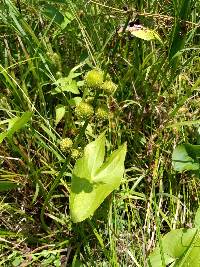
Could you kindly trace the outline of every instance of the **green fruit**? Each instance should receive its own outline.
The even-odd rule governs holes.
[[[109,113],[107,107],[99,107],[96,112],[96,118],[100,120],[107,120],[108,119]]]
[[[117,85],[111,81],[106,81],[101,85],[101,89],[102,89],[104,93],[109,95],[114,94],[117,88]]]
[[[73,143],[71,139],[69,138],[65,138],[61,140],[60,143],[60,148],[62,152],[66,152],[70,150],[72,147]]]
[[[85,79],[85,81],[87,85],[88,86],[92,88],[92,87],[95,88],[99,87],[103,84],[103,80],[104,76],[102,71],[95,69],[94,69],[90,71],[86,74]]]
[[[91,117],[92,115],[93,117],[94,111],[93,107],[90,104],[85,102],[81,102],[76,108],[75,110],[75,114],[76,114],[78,118],[85,119],[87,119]]]
[[[80,150],[78,149],[72,149],[71,153],[71,157],[76,160],[76,159],[80,158],[82,154]]]

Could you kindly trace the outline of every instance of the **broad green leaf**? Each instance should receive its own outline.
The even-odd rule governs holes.
[[[76,106],[79,105],[82,100],[82,98],[80,97],[75,97],[69,100],[68,99],[68,103],[72,106]]]
[[[131,31],[131,33],[132,35],[141,39],[149,41],[153,40],[157,40],[162,43],[162,41],[160,37],[155,31],[144,28],[145,29],[135,30]]]
[[[182,144],[183,145],[178,145],[173,152],[172,157],[172,161],[173,167],[176,171],[180,171],[181,172],[187,170],[198,170],[199,168],[200,147],[200,145]]]
[[[67,26],[69,24],[73,21],[75,17],[71,13],[67,12],[65,12],[64,16],[64,20],[61,25],[60,25],[62,30],[64,30]]]
[[[166,265],[173,262],[177,267],[179,266],[183,267],[190,266],[196,267],[200,266],[200,255],[199,251],[200,247],[200,232],[195,228],[190,229],[177,229],[171,231],[163,237],[161,241],[162,245],[162,251],[159,246],[155,249],[153,253],[151,253],[148,259],[149,266],[156,267],[162,267],[165,262]],[[163,263],[161,256],[161,252],[162,253],[164,261]],[[193,265],[187,265],[191,263]]]
[[[45,3],[44,8],[45,6],[43,13],[48,17],[55,22],[60,25],[64,22],[64,17],[58,9],[53,6],[49,4]]]
[[[199,207],[196,213],[194,223],[196,228],[200,228],[200,207]]]
[[[78,85],[77,87],[77,83],[74,79],[73,81],[70,77],[66,77],[62,78],[59,79],[54,83],[58,86],[50,93],[55,94],[63,92],[70,92],[74,94],[79,94]]]
[[[87,218],[94,213],[94,212],[111,192],[119,186],[124,172],[124,163],[126,152],[126,144],[123,145],[118,149],[112,153],[104,164],[105,150],[105,133],[102,133],[97,139],[86,146],[83,157],[76,162],[73,172],[72,177],[72,182],[70,198],[70,211],[73,222],[78,222],[82,221]]]
[[[10,137],[14,134],[14,133],[22,128],[30,119],[32,115],[32,113],[30,112],[25,112],[21,117],[17,118],[18,119],[13,122],[15,123],[12,123],[10,127],[7,131],[0,134],[0,143],[5,139],[3,138]]]
[[[61,121],[65,114],[65,106],[61,105],[57,105],[59,106],[56,106],[56,114],[55,125],[56,125]]]
[[[71,23],[74,19],[74,15],[73,15],[69,12],[61,13],[57,8],[50,4],[48,4],[45,2],[43,3],[42,3],[44,8],[43,9],[43,14],[58,25],[63,31],[67,26],[67,25]]]
[[[6,191],[10,190],[15,189],[18,187],[19,187],[19,185],[13,182],[7,181],[0,181],[0,192],[5,191]]]

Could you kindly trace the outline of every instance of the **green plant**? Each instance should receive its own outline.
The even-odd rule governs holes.
[[[177,146],[174,150],[172,156],[172,160],[173,168],[177,171],[181,172],[186,171],[199,171],[200,169],[200,161],[199,163],[200,155],[200,145],[194,145],[187,143],[189,144],[182,144]]]
[[[162,259],[162,236],[173,229],[180,229],[175,236],[178,244],[181,236],[190,241],[195,235],[194,229],[182,230],[191,226],[200,199],[199,166],[199,156],[198,147],[192,145],[195,128],[199,123],[199,87],[200,83],[199,36],[199,23],[200,5],[199,1],[138,0],[134,1],[115,0],[109,1],[22,0],[18,1],[2,0],[0,6],[0,188],[0,266],[20,265],[47,266],[59,266],[63,264],[71,266],[146,266],[148,256],[157,241],[160,246]],[[114,155],[125,153],[125,141],[128,147],[125,161],[116,177],[125,169],[124,176],[119,178],[114,188],[113,178],[109,189],[107,182],[112,177],[112,170],[105,181],[101,176],[101,184],[90,180],[85,153],[97,137],[106,130],[106,158],[97,174],[102,176],[101,168],[106,168]],[[77,117],[75,111],[81,103],[87,103],[91,116]],[[73,215],[73,206],[70,212],[69,202],[70,192],[75,204],[74,217],[79,218],[90,217],[80,223],[73,223],[69,214]],[[86,176],[85,183],[79,184],[74,174],[78,172],[80,178],[79,162],[83,163]],[[173,154],[173,164],[177,172],[171,166],[171,152],[176,144],[184,144],[179,153]],[[63,151],[60,141],[72,140]],[[100,193],[105,191],[106,195],[116,188],[115,192],[104,199]],[[91,196],[98,192],[97,203]],[[87,203],[78,198],[82,196],[86,197]],[[88,206],[88,213],[84,209]]]
[[[70,206],[71,214],[73,222],[80,222],[84,220],[94,213],[94,212],[100,205],[107,196],[115,189],[119,186],[124,172],[124,163],[126,152],[126,144],[122,145],[118,150],[114,151],[106,161],[104,164],[105,150],[105,133],[103,133],[93,142],[86,146],[84,152],[83,157],[76,162],[72,175],[72,181],[70,199]]]
[[[177,229],[173,230],[168,233],[160,240],[159,245],[151,254],[148,259],[148,263],[150,267],[161,267],[166,265],[180,267],[192,266],[197,267],[200,265],[200,256],[199,252],[200,242],[200,229],[199,231],[200,223],[200,207],[196,214],[194,222],[196,228],[185,229],[187,228],[181,229]]]

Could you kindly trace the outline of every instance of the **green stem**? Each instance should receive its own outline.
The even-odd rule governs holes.
[[[69,155],[63,165],[58,175],[52,185],[46,197],[41,211],[40,218],[42,225],[43,229],[48,232],[48,227],[45,222],[44,215],[46,207],[49,205],[49,202],[53,194],[53,193],[59,184],[62,177],[67,168],[71,158],[71,156]],[[77,148],[84,134],[89,122],[89,119],[87,119],[84,124],[80,131],[80,132],[76,139],[74,143],[73,148]],[[96,103],[99,95],[98,91],[95,96],[94,102],[94,106]]]

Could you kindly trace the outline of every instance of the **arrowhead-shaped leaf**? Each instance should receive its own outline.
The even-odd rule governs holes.
[[[105,150],[105,135],[103,132],[97,139],[86,146],[83,157],[76,162],[73,172],[72,177],[72,182],[70,198],[70,211],[73,222],[78,222],[82,221],[87,218],[94,213],[94,212],[111,192],[119,186],[124,172],[124,163],[126,152],[126,143],[113,152],[104,164]]]
[[[183,267],[190,266],[196,267],[200,266],[200,255],[199,251],[200,247],[200,236],[199,231],[195,228],[190,229],[177,229],[171,231],[163,237],[161,241],[162,245],[162,250],[158,246],[148,258],[149,262],[149,266],[154,267],[160,267],[164,266],[173,262],[177,267],[179,266]]]
[[[198,170],[200,166],[199,164],[200,152],[200,145],[182,144],[183,145],[178,145],[173,152],[172,157],[172,161],[173,167],[176,171],[180,171],[181,172],[187,170]]]

